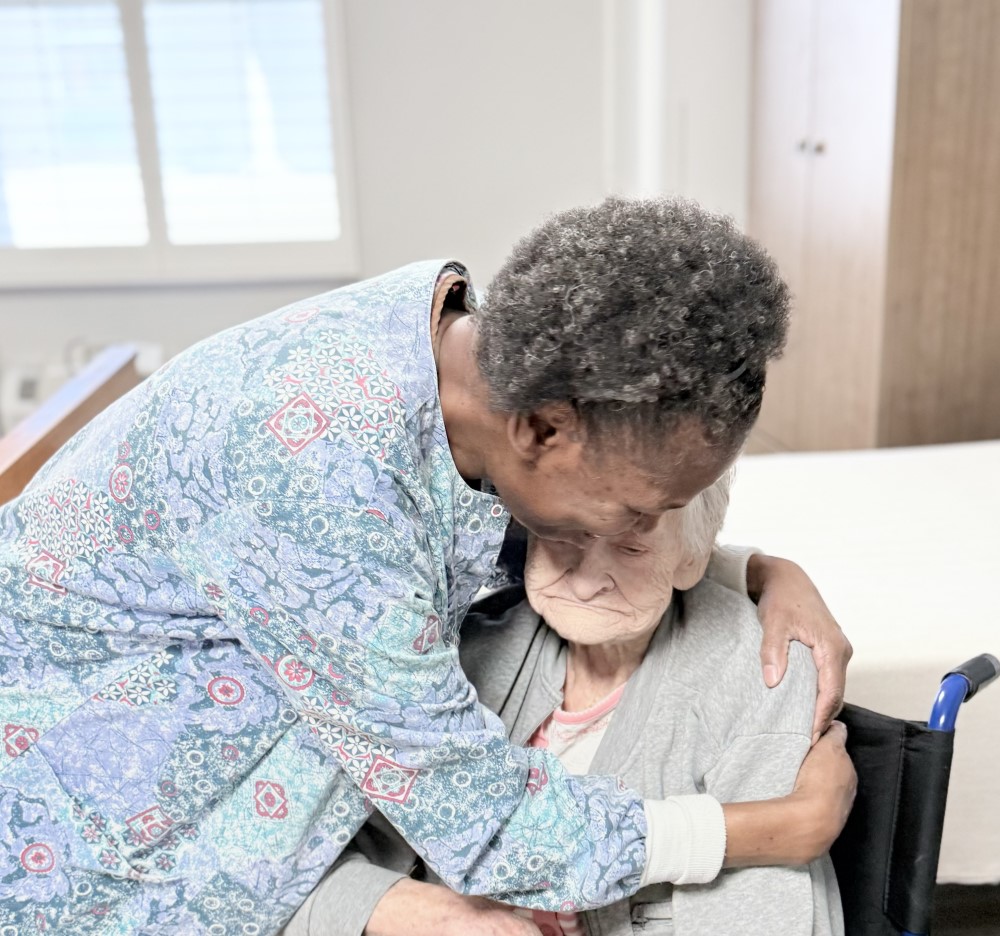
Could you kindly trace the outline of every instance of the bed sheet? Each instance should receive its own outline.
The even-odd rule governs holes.
[[[940,677],[950,668],[981,652],[1000,654],[1000,441],[847,452],[799,453],[745,456],[740,460],[722,542],[757,545],[770,553],[795,559],[809,572],[855,647],[847,684],[847,700],[900,718],[927,719]],[[955,752],[939,869],[939,881],[954,883],[1000,883],[1000,713],[1000,685],[993,685],[964,705],[957,724]]]

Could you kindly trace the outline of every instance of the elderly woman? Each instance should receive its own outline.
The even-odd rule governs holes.
[[[272,933],[289,918],[374,810],[381,812],[452,889],[548,908],[602,906],[675,873],[656,856],[685,850],[692,820],[606,776],[569,781],[548,752],[511,747],[499,720],[479,705],[456,656],[459,625],[478,587],[490,576],[511,513],[539,534],[569,542],[650,530],[664,511],[686,503],[727,469],[759,411],[766,367],[784,343],[788,295],[771,260],[728,222],[685,202],[612,200],[554,217],[516,247],[478,312],[467,272],[455,263],[421,263],[299,303],[216,336],[185,352],[90,424],[45,466],[18,500],[0,509],[0,717],[6,752],[0,771],[0,925],[75,933]],[[849,647],[806,577],[792,564],[755,555],[746,574],[769,634],[764,660],[780,671],[789,635],[803,639],[826,664],[826,715],[836,705]],[[789,848],[785,810],[773,807],[726,814],[728,860],[751,861],[761,840],[772,858]],[[826,804],[842,794],[822,777],[809,795]],[[821,829],[807,843],[818,852],[828,843]]]
[[[653,529],[572,544],[530,538],[525,589],[508,589],[476,607],[463,624],[461,660],[483,703],[498,711],[513,742],[551,751],[559,761],[539,768],[528,780],[538,790],[569,775],[613,772],[648,798],[667,802],[692,818],[693,849],[709,867],[721,861],[726,839],[720,802],[753,801],[791,795],[798,770],[810,746],[816,679],[806,648],[793,646],[788,673],[779,688],[767,689],[757,668],[761,631],[749,600],[703,577],[712,545],[724,517],[731,474],[727,473],[684,508],[664,514]],[[581,914],[516,911],[534,921],[543,936],[631,936],[635,933],[683,936],[830,936],[843,933],[839,894],[828,856],[802,866],[727,870],[709,885],[653,885],[606,908]],[[470,932],[471,902],[430,883],[409,880],[406,871],[423,878],[418,860],[395,833],[373,826],[365,829],[287,928],[288,936],[392,936],[438,936]],[[684,848],[657,858],[679,870],[684,863]],[[816,759],[810,769],[825,769]]]

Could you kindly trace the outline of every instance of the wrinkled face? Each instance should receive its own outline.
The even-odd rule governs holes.
[[[587,536],[613,536],[631,531],[651,531],[663,513],[684,505],[716,480],[729,464],[731,453],[720,452],[707,443],[697,426],[677,429],[661,446],[655,474],[614,450],[595,455],[585,445],[564,445],[528,468],[522,465],[507,466],[491,477],[514,517],[527,529],[541,538],[582,544]]]
[[[703,574],[708,557],[689,555],[681,537],[682,511],[675,510],[665,513],[651,529],[607,537],[589,537],[578,543],[529,538],[525,583],[530,604],[560,636],[577,644],[628,643],[653,632],[668,607],[674,588],[691,588]]]

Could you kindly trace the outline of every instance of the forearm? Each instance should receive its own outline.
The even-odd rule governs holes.
[[[364,936],[468,936],[473,933],[482,936],[540,936],[539,931],[531,921],[514,914],[511,908],[480,897],[469,897],[456,894],[445,887],[406,879],[399,882],[388,891],[373,912],[364,931]]]
[[[835,814],[818,811],[814,805],[792,794],[786,797],[753,802],[723,804],[727,835],[726,852],[723,867],[729,868],[770,865],[797,866],[807,864],[827,851],[839,832],[842,825]]]
[[[425,933],[432,934],[443,932],[450,916],[456,915],[464,898],[441,886],[405,878],[392,885],[375,907],[364,930],[364,936],[399,936],[404,933],[414,936]]]
[[[369,919],[386,898],[387,892],[394,890],[397,882],[410,880],[405,874],[366,859],[351,842],[329,873],[319,883],[282,931],[282,936],[361,936]],[[396,930],[401,934],[405,929]]]

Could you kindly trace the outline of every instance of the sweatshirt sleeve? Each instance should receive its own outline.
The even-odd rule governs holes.
[[[717,545],[713,549],[707,570],[706,576],[718,584],[745,597],[748,597],[747,576],[747,567],[750,557],[762,553],[760,549],[753,547]]]
[[[458,661],[458,621],[449,621],[437,601],[430,557],[420,535],[387,511],[341,506],[320,498],[275,499],[230,509],[200,529],[196,548],[201,574],[210,582],[230,631],[256,654],[356,791],[343,799],[344,831],[351,836],[372,807],[380,811],[443,882],[459,893],[488,895],[517,905],[554,910],[604,905],[635,892],[645,866],[646,817],[641,798],[614,777],[568,777],[554,756],[545,751],[510,746],[501,719],[481,706]]]
[[[787,677],[779,686],[768,690],[757,672],[756,657],[749,651],[734,664],[746,672],[728,681],[724,673],[719,676],[730,694],[722,704],[741,716],[733,720],[733,730],[724,742],[719,759],[705,777],[705,790],[723,802],[755,801],[785,795],[792,790],[801,762],[808,750],[815,697],[816,673],[807,649],[799,644],[792,644]],[[824,874],[829,859],[825,857],[807,867],[760,867],[724,870],[713,883],[698,887],[675,887],[673,901],[674,924],[677,934],[700,932],[731,933],[733,920],[741,920],[740,933],[749,936],[763,936],[778,932],[792,936],[832,936],[843,933],[834,877]]]

